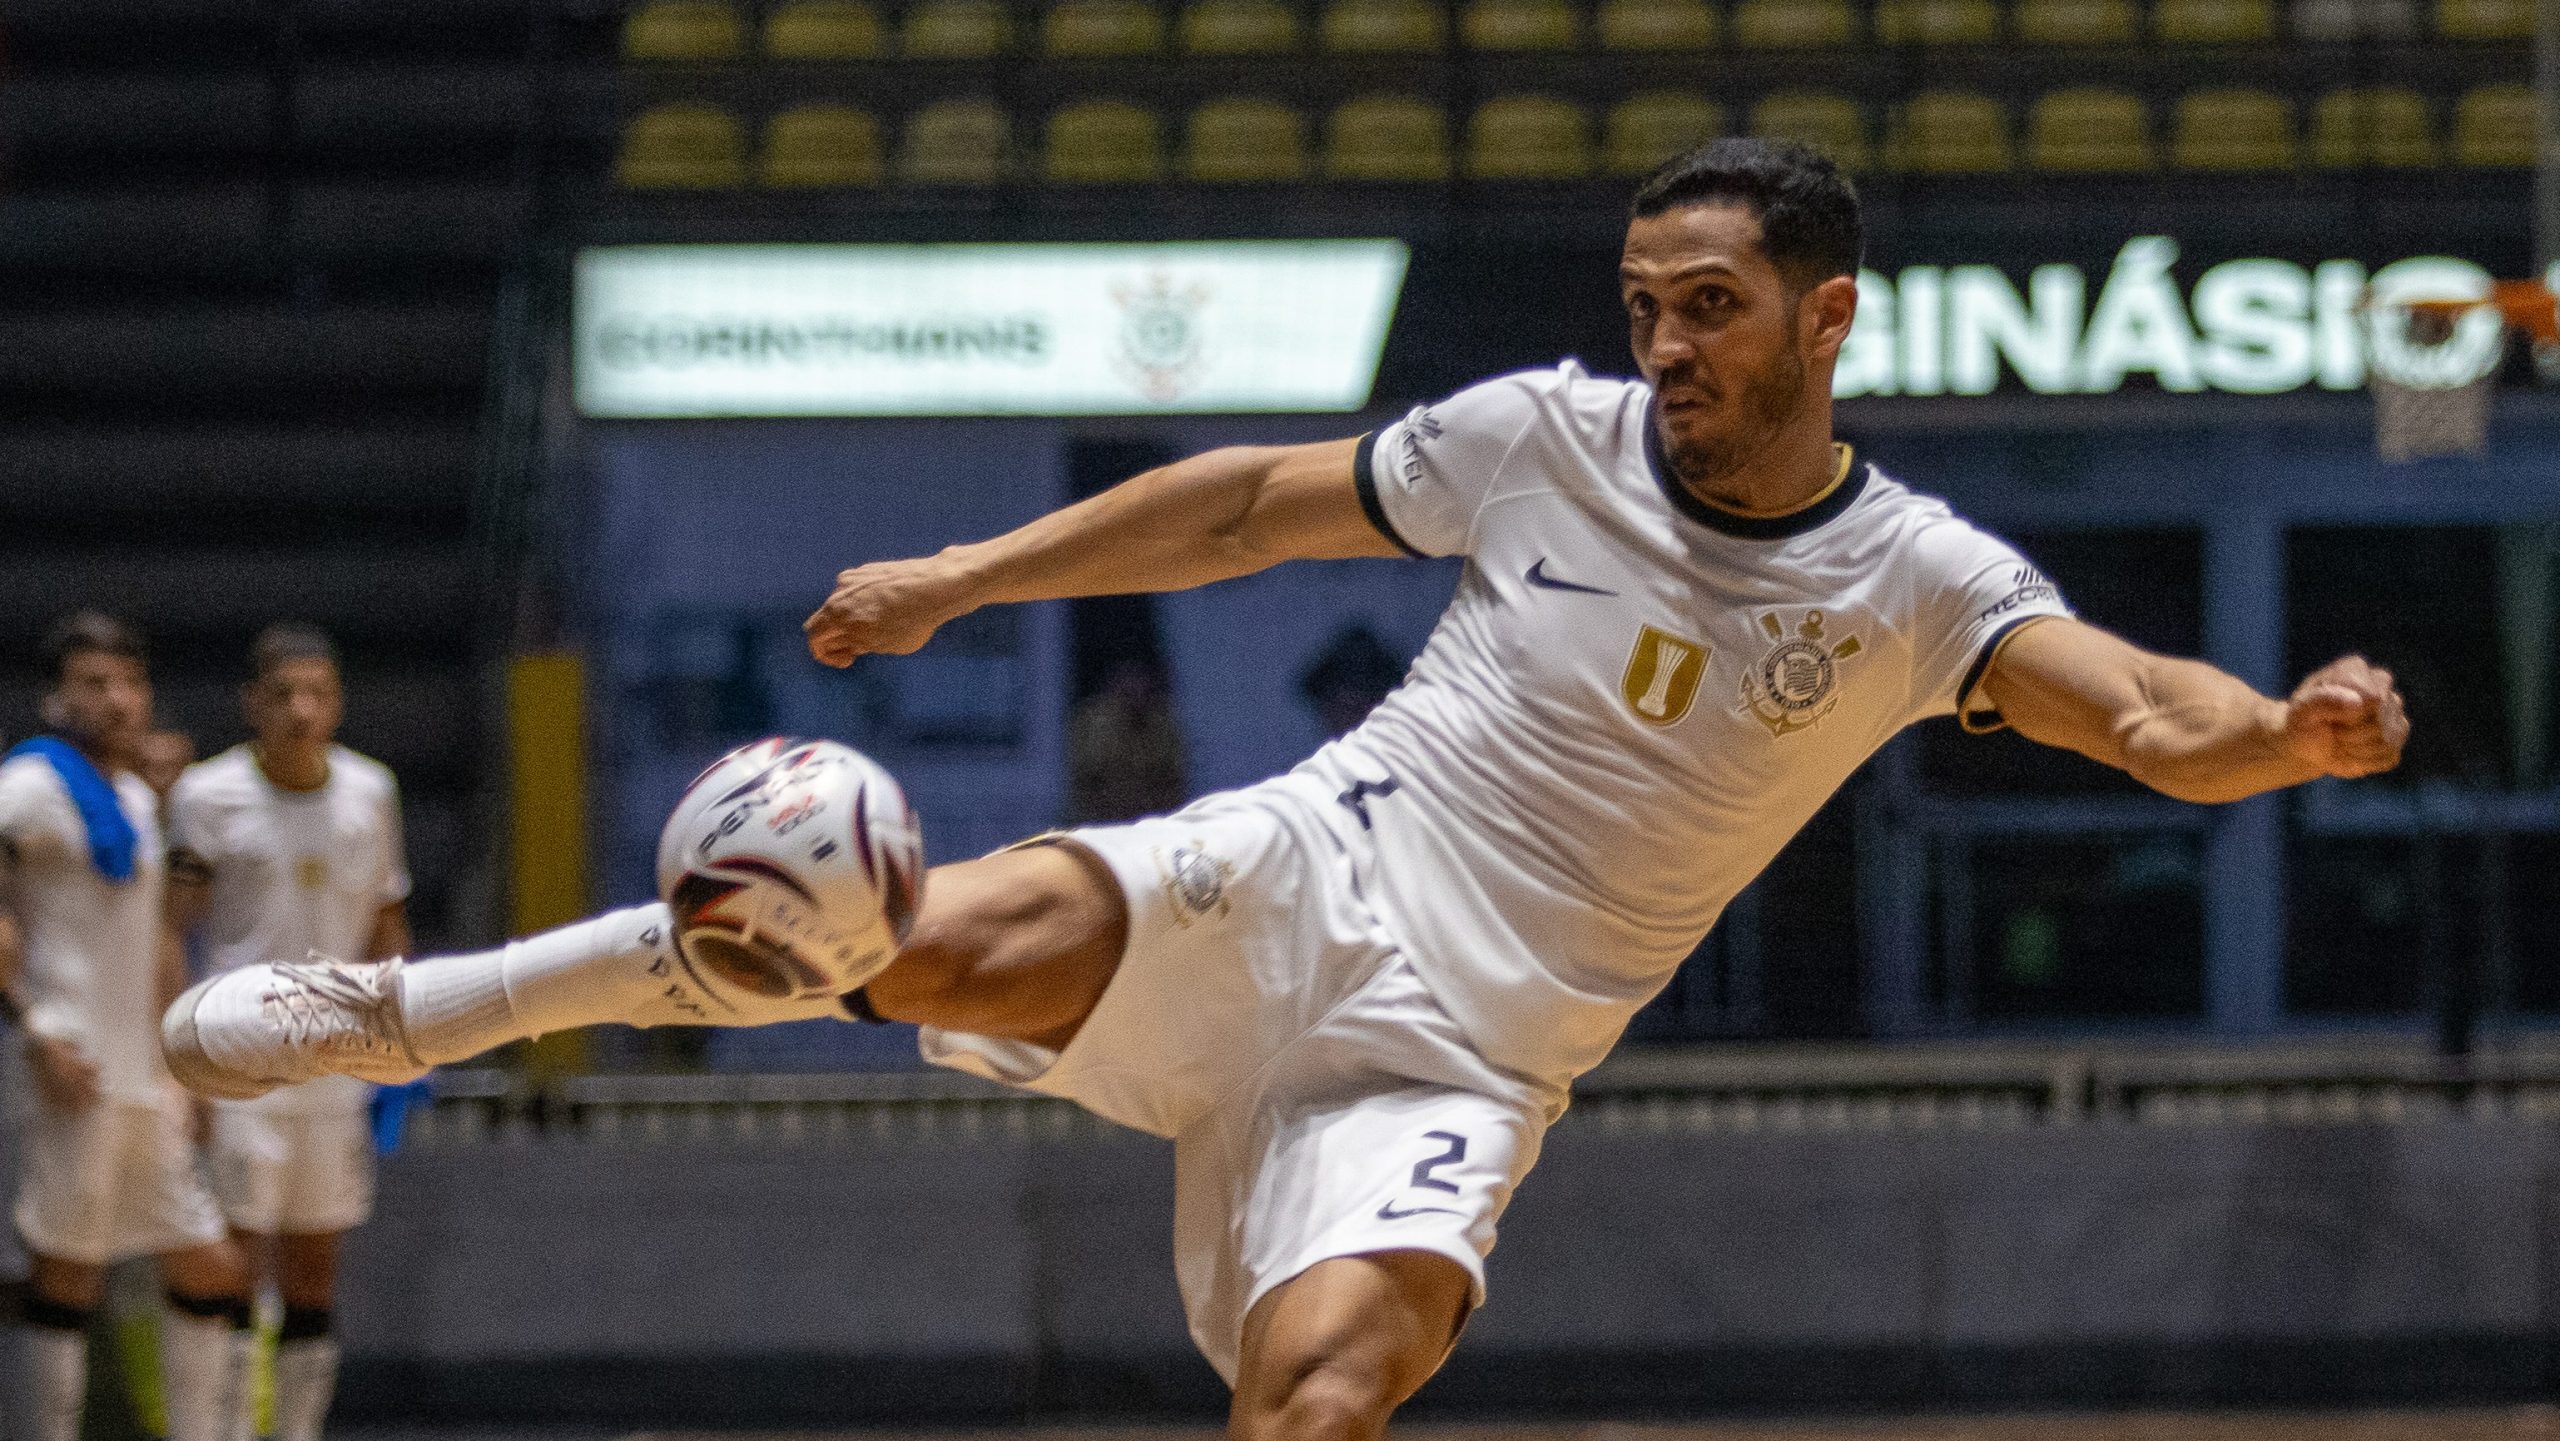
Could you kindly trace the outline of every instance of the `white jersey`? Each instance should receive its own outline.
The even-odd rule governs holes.
[[[2068,613],[2057,591],[2008,545],[1846,453],[1831,490],[1785,517],[1750,517],[1709,506],[1666,477],[1644,384],[1592,378],[1572,364],[1497,378],[1410,413],[1360,445],[1357,481],[1372,522],[1411,553],[1468,559],[1455,597],[1405,680],[1360,726],[1306,761],[1376,833],[1380,911],[1442,1003],[1490,1060],[1559,1083],[1595,1064],[1740,891],[1866,758],[1912,721],[1961,711],[1994,725],[1973,693],[1999,641],[2024,620]]]
[[[245,743],[187,768],[170,795],[172,865],[210,885],[203,929],[209,973],[278,960],[298,961],[313,951],[344,959],[363,959],[383,907],[406,899],[411,885],[403,854],[397,784],[386,766],[342,746],[331,748],[326,783],[314,790],[296,793],[272,784]],[[339,1109],[362,1104],[371,1088],[350,1078],[331,1077],[273,1093],[259,1104],[275,1110]]]
[[[0,763],[0,880],[22,925],[28,1027],[39,1034],[73,1042],[99,1067],[102,1092],[112,1100],[157,1105],[172,1084],[158,1050],[158,969],[165,873],[155,797],[138,775],[118,770],[111,779],[119,805],[136,836],[134,876],[124,883],[109,882],[93,866],[85,827],[59,774],[45,758],[29,755]]]

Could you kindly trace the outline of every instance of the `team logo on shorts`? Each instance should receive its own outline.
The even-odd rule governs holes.
[[[1807,611],[1791,636],[1776,611],[1761,615],[1760,626],[1775,644],[1743,677],[1742,696],[1744,706],[1779,737],[1812,727],[1831,712],[1838,700],[1838,664],[1859,654],[1863,646],[1854,634],[1835,641],[1827,639],[1823,611]]]
[[[1156,856],[1166,895],[1174,907],[1176,925],[1185,927],[1194,919],[1211,916],[1223,918],[1231,909],[1224,888],[1234,871],[1233,863],[1210,855],[1196,843],[1176,846],[1168,853],[1158,849]]]
[[[1668,726],[1682,719],[1691,709],[1711,649],[1647,624],[1640,629],[1622,678],[1622,696],[1641,719],[1656,726]]]

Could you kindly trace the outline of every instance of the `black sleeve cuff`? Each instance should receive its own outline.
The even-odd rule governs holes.
[[[1395,529],[1383,510],[1374,477],[1373,460],[1378,433],[1373,431],[1359,437],[1354,460],[1354,483],[1359,502],[1366,517],[1377,531],[1406,554],[1414,558],[1431,558],[1405,540]]]
[[[2013,618],[2003,623],[1985,640],[1959,686],[1955,704],[1955,715],[1964,730],[1974,734],[1987,734],[2005,728],[2007,723],[1995,709],[1976,714],[1970,710],[1970,702],[2002,645],[2020,627],[2038,620],[2052,618],[2049,614],[2038,613]]]

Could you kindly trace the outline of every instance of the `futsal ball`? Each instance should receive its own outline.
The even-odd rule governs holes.
[[[833,741],[774,738],[753,742],[719,759],[692,782],[662,831],[657,856],[658,891],[672,912],[679,951],[695,971],[764,998],[789,999],[849,993],[887,966],[908,934],[921,898],[923,863],[919,825],[897,782],[870,758]]]

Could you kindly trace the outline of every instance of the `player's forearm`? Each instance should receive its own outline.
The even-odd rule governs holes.
[[[2182,800],[2201,803],[2229,802],[2307,781],[2322,773],[2285,745],[2286,705],[2260,694],[2236,678],[2201,662],[2155,658],[2142,679],[2144,704],[2117,725],[2123,769],[2150,788]]]

